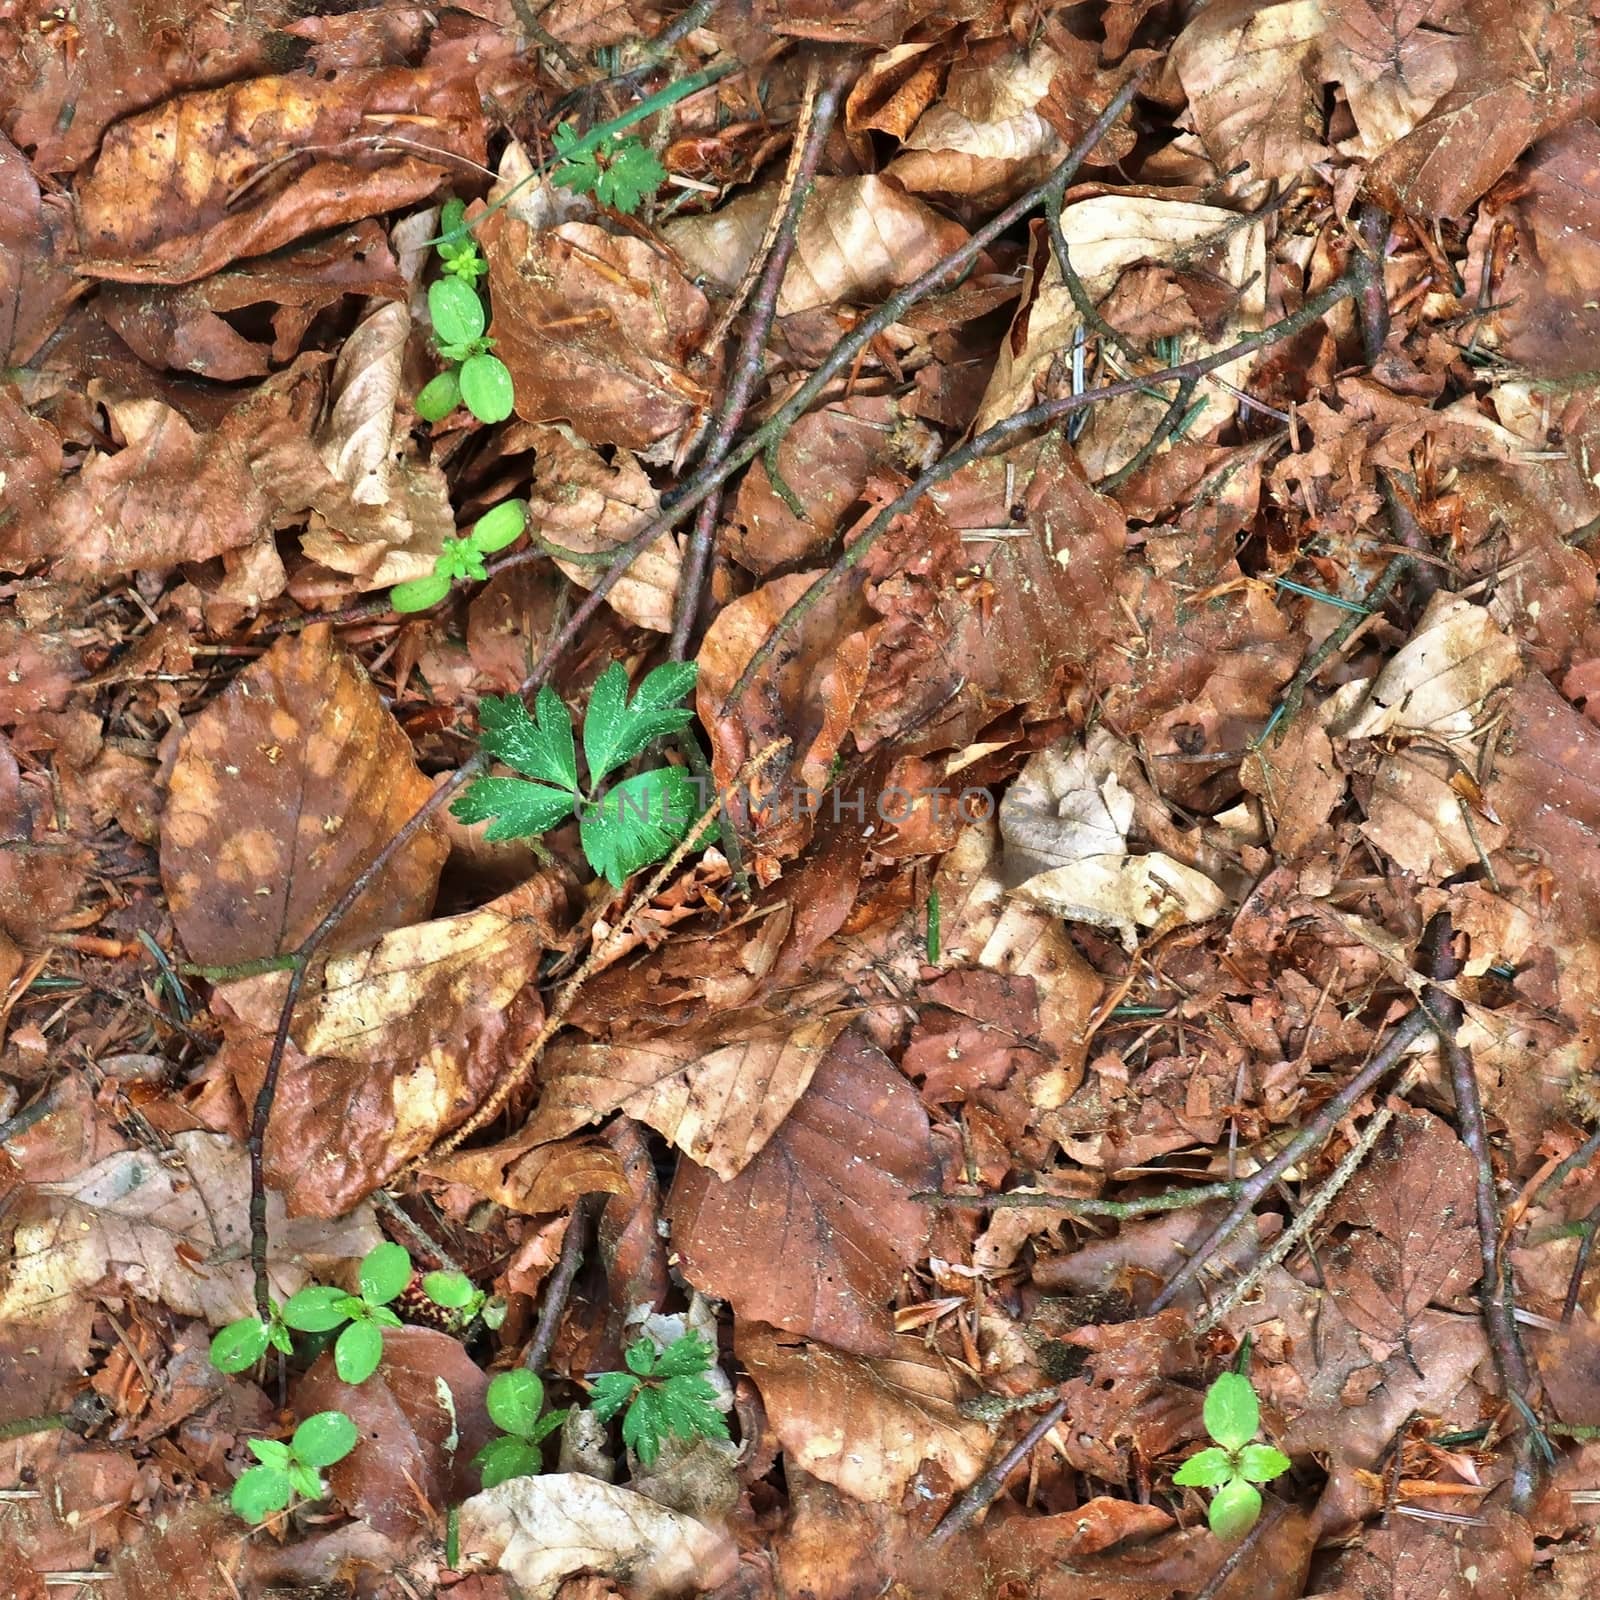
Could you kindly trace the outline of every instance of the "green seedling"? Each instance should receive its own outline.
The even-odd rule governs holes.
[[[322,1499],[328,1491],[320,1470],[343,1459],[357,1443],[358,1429],[350,1417],[341,1411],[325,1411],[302,1420],[289,1442],[252,1438],[247,1444],[259,1464],[244,1471],[236,1482],[229,1499],[234,1511],[248,1522],[257,1523],[286,1508],[297,1493],[308,1500]]]
[[[390,595],[390,606],[397,612],[408,613],[426,610],[442,601],[458,578],[481,581],[487,577],[485,558],[513,544],[526,527],[528,502],[517,499],[504,501],[479,518],[466,538],[445,540],[432,574],[394,586]]]
[[[622,1428],[623,1439],[646,1468],[654,1464],[665,1439],[728,1438],[727,1423],[716,1405],[717,1393],[704,1374],[714,1366],[714,1350],[700,1334],[691,1331],[664,1348],[649,1336],[639,1339],[625,1351],[626,1372],[602,1373],[591,1377],[592,1412],[602,1421],[609,1421],[626,1408]]]
[[[1263,1501],[1256,1485],[1269,1482],[1290,1469],[1290,1458],[1271,1446],[1254,1442],[1260,1423],[1258,1399],[1247,1377],[1229,1371],[1219,1376],[1207,1392],[1203,1412],[1205,1427],[1214,1444],[1186,1460],[1174,1476],[1175,1484],[1213,1489],[1208,1518],[1212,1531],[1220,1538],[1234,1541],[1250,1531],[1260,1516]]]
[[[541,1442],[565,1422],[567,1409],[542,1414],[545,1397],[542,1381],[532,1372],[521,1368],[494,1376],[488,1387],[485,1406],[492,1421],[503,1430],[502,1435],[486,1444],[474,1458],[486,1490],[513,1477],[537,1475],[542,1469]]]
[[[555,182],[577,193],[593,194],[601,203],[628,214],[636,212],[643,199],[657,190],[668,174],[654,154],[635,136],[603,137],[596,141],[581,137],[573,126],[562,122],[553,130],[553,144],[558,163],[551,176]]]
[[[488,424],[503,421],[511,414],[515,392],[509,369],[491,351],[495,341],[487,335],[487,313],[475,283],[488,270],[476,243],[463,225],[462,215],[446,207],[446,217],[454,217],[437,243],[446,274],[429,286],[428,301],[436,348],[449,365],[420,391],[414,404],[418,415],[429,423],[439,421],[463,402],[477,419]]]
[[[485,696],[479,706],[482,750],[524,776],[478,778],[450,809],[464,823],[490,822],[485,837],[492,842],[542,834],[576,813],[583,851],[592,868],[618,889],[632,872],[663,858],[686,837],[700,808],[695,786],[679,768],[661,767],[638,773],[599,793],[603,780],[660,737],[684,729],[692,719],[693,710],[677,703],[693,688],[697,672],[694,663],[668,663],[649,673],[630,702],[625,669],[614,661],[595,684],[582,731],[589,785],[580,785],[571,715],[550,686],[541,687],[531,716],[520,698]]]
[[[283,1308],[283,1319],[290,1329],[320,1334],[342,1328],[334,1345],[334,1364],[341,1381],[359,1385],[375,1371],[382,1357],[382,1328],[401,1326],[401,1320],[388,1305],[405,1290],[413,1273],[409,1253],[397,1243],[381,1243],[362,1260],[359,1270],[360,1294],[352,1295],[335,1286],[311,1285],[293,1294]]]

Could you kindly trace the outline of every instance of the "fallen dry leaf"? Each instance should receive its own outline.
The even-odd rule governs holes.
[[[569,1575],[591,1570],[627,1582],[635,1592],[663,1595],[711,1590],[731,1576],[736,1554],[729,1538],[691,1517],[666,1508],[632,1490],[575,1472],[515,1478],[467,1499],[460,1507],[460,1547],[463,1566],[491,1565],[511,1577],[527,1600],[552,1600]]]
[[[208,964],[229,964],[294,950],[394,833],[426,801],[432,787],[414,766],[410,745],[361,668],[336,645],[328,625],[316,625],[279,642],[188,727],[181,747],[162,827],[161,869],[181,936],[192,956]],[[334,946],[348,948],[429,911],[445,851],[436,829],[427,828],[379,875],[340,928]]]
[[[692,1164],[680,1165],[667,1208],[684,1274],[701,1292],[730,1300],[739,1314],[862,1356],[889,1355],[895,1347],[887,1306],[926,1238],[932,1214],[910,1196],[933,1183],[935,1170],[927,1119],[909,1085],[878,1051],[853,1032],[846,1032],[816,1069],[809,1087],[760,1154],[730,1183]]]
[[[544,1057],[539,1071],[543,1092],[529,1132],[546,1139],[558,1138],[618,1110],[657,1129],[695,1161],[726,1181],[737,1177],[759,1153],[805,1091],[847,1020],[843,1015],[799,1022],[783,1016],[722,1014],[701,1038],[673,1034],[654,1040],[615,1043],[557,1042]]]
[[[746,1323],[741,1330],[736,1352],[760,1388],[768,1415],[789,1460],[860,1501],[870,1504],[899,1504],[924,1463],[937,1463],[952,1491],[963,1489],[981,1472],[992,1450],[994,1425],[962,1416],[956,1404],[970,1392],[968,1384],[917,1337],[900,1336],[892,1355],[868,1359],[785,1338],[759,1323]]]

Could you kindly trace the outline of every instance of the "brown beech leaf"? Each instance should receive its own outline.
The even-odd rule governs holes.
[[[0,936],[29,949],[71,912],[94,860],[88,851],[66,834],[56,832],[56,810],[50,786],[43,776],[24,778],[9,741],[0,734]],[[0,962],[5,960],[5,944],[0,941]]]
[[[1466,0],[1333,0],[1323,6],[1330,26],[1321,46],[1323,75],[1343,85],[1360,139],[1340,144],[1340,150],[1374,157],[1409,133],[1455,83],[1470,49],[1470,23],[1464,35],[1457,31]]]
[[[521,218],[502,211],[481,232],[490,267],[496,351],[513,374],[517,415],[534,422],[566,421],[591,445],[613,444],[670,458],[684,437],[699,427],[715,393],[704,379],[690,376],[689,365],[712,326],[710,301],[656,247],[636,238],[614,236],[592,223],[568,222],[536,232]]]
[[[0,369],[20,366],[34,357],[42,343],[54,332],[69,305],[87,291],[87,285],[73,273],[71,264],[77,250],[66,195],[43,195],[35,169],[4,133],[0,133]],[[0,21],[0,39],[7,25]]]
[[[879,1051],[853,1031],[844,1033],[816,1071],[808,1089],[761,1153],[730,1183],[691,1163],[680,1163],[667,1206],[684,1274],[702,1292],[731,1301],[738,1316],[823,1341],[841,1350],[864,1355],[890,1355],[896,1349],[888,1307],[906,1269],[919,1257],[930,1229],[930,1212],[910,1196],[935,1182],[936,1167],[927,1118],[914,1091]]]
[[[590,1139],[545,1142],[527,1129],[491,1146],[459,1152],[426,1164],[423,1169],[428,1175],[472,1189],[510,1210],[529,1215],[547,1215],[566,1211],[586,1193],[622,1194],[628,1191],[621,1157],[607,1145]]]
[[[177,284],[200,279],[242,257],[264,255],[303,235],[408,206],[433,194],[454,174],[454,157],[481,164],[485,157],[485,123],[472,75],[421,68],[372,68],[308,78],[305,74],[261,78],[188,93],[120,122],[106,135],[92,171],[77,190],[84,273],[117,281]],[[439,152],[438,163],[384,145],[385,130],[403,138],[421,118],[427,122],[427,144]],[[318,153],[309,166],[294,158],[306,150]]]
[[[619,448],[608,463],[569,428],[556,426],[530,429],[536,459],[529,494],[529,518],[532,528],[553,545],[590,554],[608,553],[632,538],[659,511],[659,496],[635,456]],[[681,536],[670,531],[641,553],[609,592],[606,604],[630,623],[662,633],[671,633],[683,552]],[[563,575],[586,590],[594,587],[606,570],[602,565],[555,560]]]
[[[304,440],[322,400],[321,358],[311,358],[257,387],[225,413],[216,428],[201,427],[158,398],[134,398],[90,382],[90,394],[104,404],[122,448],[110,453],[91,451],[76,476],[61,482],[47,515],[30,530],[24,525],[20,556],[28,562],[54,558],[57,575],[70,580],[123,577],[137,569],[164,569],[181,562],[200,562],[269,537],[276,501],[260,467],[272,451]]]
[[[824,1017],[795,1024],[791,1018],[751,1013],[718,1016],[700,1037],[669,1034],[657,1039],[614,1043],[557,1041],[540,1064],[542,1095],[529,1130],[546,1139],[559,1137],[618,1110],[657,1129],[690,1157],[726,1181],[736,1177],[763,1148],[809,1084],[845,1024],[844,1017]]]
[[[1256,189],[1272,180],[1293,177],[1326,154],[1316,135],[1321,125],[1321,87],[1318,80],[1316,50],[1327,24],[1320,0],[1287,0],[1279,5],[1257,0],[1220,0],[1190,20],[1172,47],[1172,64],[1188,98],[1192,121],[1219,172],[1248,162],[1247,188]]]
[[[515,1478],[468,1498],[460,1507],[460,1548],[463,1565],[487,1563],[510,1577],[526,1600],[552,1600],[568,1576],[588,1570],[627,1582],[631,1593],[666,1596],[714,1589],[733,1575],[737,1557],[731,1539],[694,1518],[670,1509],[630,1489],[574,1472]]]
[[[839,303],[871,303],[913,280],[966,240],[966,230],[905,193],[886,177],[865,176],[849,178],[818,178],[799,225],[795,248],[777,303],[780,317]],[[690,268],[730,291],[759,247],[778,196],[777,185],[769,185],[732,200],[707,216],[678,219],[666,225],[663,235]]]
[[[956,1406],[976,1390],[918,1336],[899,1336],[892,1355],[869,1359],[786,1338],[764,1324],[741,1321],[736,1330],[736,1352],[760,1389],[767,1414],[789,1461],[869,1505],[898,1505],[925,1462],[936,1462],[954,1492],[966,1487],[982,1470],[993,1447],[994,1425],[963,1416]]]
[[[1376,1340],[1405,1343],[1417,1318],[1432,1300],[1449,1300],[1467,1288],[1480,1274],[1472,1160],[1458,1138],[1435,1117],[1421,1111],[1397,1117],[1381,1138],[1373,1157],[1341,1194],[1329,1216],[1330,1225],[1347,1224],[1366,1230],[1335,1246],[1324,1258],[1324,1271],[1339,1310],[1354,1326]]]
[[[869,61],[850,90],[846,102],[846,127],[853,133],[877,131],[902,140],[938,93],[943,62],[931,43],[902,43],[882,52]]]
[[[109,1277],[142,1299],[161,1302],[182,1315],[203,1318],[214,1328],[250,1314],[253,1304],[248,1207],[248,1156],[243,1146],[220,1134],[187,1131],[171,1137],[176,1160],[170,1165],[148,1150],[134,1149],[111,1155],[65,1181],[34,1184],[5,1217],[8,1263],[0,1283],[0,1326],[49,1319],[59,1302]],[[268,1191],[269,1273],[274,1295],[285,1299],[315,1272],[366,1254],[381,1238],[369,1209],[363,1206],[334,1222],[288,1220],[280,1196]]]
[[[335,641],[327,623],[280,640],[186,727],[162,824],[161,871],[180,936],[196,960],[227,965],[294,950],[433,789],[414,764],[411,746],[362,669]],[[428,913],[445,852],[438,830],[432,826],[419,833],[365,892],[335,934],[334,948],[348,948]]]
[[[362,1444],[326,1473],[333,1494],[349,1513],[383,1534],[399,1538],[426,1532],[434,1521],[480,1486],[471,1458],[497,1433],[483,1406],[489,1379],[456,1338],[429,1328],[408,1326],[384,1331],[381,1363],[374,1374],[360,1385],[345,1384],[336,1375],[332,1351],[325,1351],[294,1387],[294,1408],[300,1417],[334,1409],[345,1413],[358,1427]]]
[[[266,1171],[295,1214],[339,1215],[472,1112],[499,1076],[509,1070],[542,1018],[533,982],[541,955],[558,939],[566,895],[551,874],[541,874],[480,910],[407,927],[327,962],[320,984],[297,1005],[266,1144]],[[229,1019],[220,1064],[235,1074],[247,1099],[258,1092],[287,983],[284,974],[269,974],[220,987],[215,1002]]]
[[[1315,840],[1345,792],[1346,779],[1335,763],[1332,742],[1323,726],[1308,709],[1296,717],[1273,742],[1251,750],[1241,767],[1241,782],[1248,791],[1261,797],[1274,826],[1273,845],[1280,860],[1293,860]]]

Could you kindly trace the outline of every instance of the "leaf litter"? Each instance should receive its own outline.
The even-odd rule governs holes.
[[[1593,17],[1566,3],[1227,0],[1190,13],[1135,0],[1065,8],[589,7],[209,10],[183,25],[126,5],[0,19],[0,1223],[1,1545],[22,1596],[83,1584],[114,1600],[298,1591],[405,1597],[950,1594],[978,1600],[1590,1592],[1596,1471],[1600,1065],[1600,499]],[[377,1370],[344,1383],[330,1341],[278,1318],[296,1290],[349,1306],[374,1247],[410,1253],[367,1330]],[[441,363],[502,363],[511,389],[439,412]],[[273,1478],[255,1537],[228,1501],[249,1468]],[[224,1327],[257,1364],[207,1359]]]

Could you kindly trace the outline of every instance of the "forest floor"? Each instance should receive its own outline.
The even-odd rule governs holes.
[[[1600,1131],[1600,20],[1587,0],[1030,0],[552,1],[44,5],[0,13],[0,1555],[20,1600],[234,1600],[234,1596],[1063,1600],[1564,1600],[1600,1593]]]

